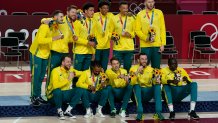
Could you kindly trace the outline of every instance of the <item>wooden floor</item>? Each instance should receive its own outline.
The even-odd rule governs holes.
[[[25,95],[29,95],[30,93],[30,79],[29,66],[25,64],[23,67],[23,71],[18,70],[12,63],[12,65],[6,68],[5,71],[1,71],[0,74],[0,96],[8,96]],[[1,118],[1,115],[0,118],[0,123],[128,123],[126,122],[133,123],[137,121],[134,121],[136,115],[131,113],[130,117],[126,118],[121,118],[118,116],[115,118],[111,118],[108,116],[105,118],[97,118],[95,117],[87,119],[84,119],[83,116],[77,116],[77,119],[67,119],[63,121],[59,120],[58,118],[54,116],[50,117],[19,117]],[[192,79],[198,83],[198,87],[199,87],[198,91],[218,91],[218,69],[213,66],[209,66],[208,64],[203,64],[200,68],[196,68],[191,65],[191,64],[184,62],[184,64],[179,64],[179,66],[184,67],[188,72],[188,73]],[[216,112],[212,112],[214,113],[199,113],[200,118],[211,118],[209,119],[203,119],[199,121],[190,121],[186,120],[187,116],[187,113],[177,113],[176,116],[177,119],[184,119],[182,120],[175,120],[174,123],[196,123],[194,122],[203,123],[218,123],[218,120],[212,118],[218,118],[218,113]],[[145,114],[145,119],[147,120],[152,119],[152,114]],[[44,93],[45,88],[45,83],[43,83],[42,90],[43,95]],[[144,121],[147,123],[152,123],[155,121],[151,120],[149,121]],[[169,114],[165,113],[164,115],[166,119],[167,118]],[[162,123],[167,123],[170,121],[166,121]],[[163,64],[162,67],[166,66],[166,64]]]

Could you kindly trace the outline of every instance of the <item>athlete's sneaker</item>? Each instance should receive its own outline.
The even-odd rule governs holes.
[[[129,112],[130,111],[126,110],[126,117],[129,117]]]
[[[71,112],[66,111],[65,110],[64,115],[69,117],[71,119],[76,119],[76,116],[72,114],[71,113]]]
[[[138,113],[136,117],[136,121],[142,121],[143,119],[143,114],[142,113]]]
[[[170,113],[169,119],[171,120],[174,120],[175,118],[175,112],[173,111],[171,112]]]
[[[38,97],[37,100],[42,104],[47,104],[48,102],[41,97]]]
[[[41,103],[39,101],[39,99],[38,101],[36,97],[30,97],[32,105],[35,106],[40,106]]]
[[[113,109],[110,114],[111,118],[115,118],[116,114],[116,109]]]
[[[193,109],[192,111],[188,113],[189,118],[192,119],[198,120],[200,118]]]
[[[84,118],[89,118],[93,116],[93,114],[91,108],[88,108],[86,111],[86,115],[85,113]]]
[[[102,109],[102,108],[97,108],[96,111],[96,116],[103,118],[106,116],[104,114],[103,116]]]
[[[121,109],[119,115],[123,118],[127,117],[126,116],[126,110]]]
[[[65,120],[65,117],[63,111],[59,111],[61,112],[58,112],[58,118],[61,120]]]
[[[159,112],[157,114],[156,112],[153,116],[154,119],[156,120],[160,120],[161,121],[165,119],[163,115]]]

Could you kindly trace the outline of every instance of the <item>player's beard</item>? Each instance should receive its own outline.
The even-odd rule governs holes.
[[[64,66],[64,69],[68,71],[69,71],[70,67],[66,66]]]
[[[148,63],[144,62],[139,64],[141,65],[139,66],[143,66],[144,68],[148,65],[146,64]]]
[[[71,18],[71,19],[73,22],[76,21],[77,18],[76,15],[72,17]]]
[[[114,70],[112,71],[118,71],[119,69],[119,67],[117,66],[115,68],[111,68]]]

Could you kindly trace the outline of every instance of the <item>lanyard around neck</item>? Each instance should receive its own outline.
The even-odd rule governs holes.
[[[100,16],[100,19],[102,27],[102,28],[103,33],[106,29],[107,21],[107,17],[106,15],[105,22],[103,24],[103,19],[101,14],[99,12]]]
[[[150,19],[150,17],[147,10],[146,11],[146,15],[149,21],[150,26],[152,26],[154,17],[154,10],[152,10],[152,15]]]
[[[69,27],[73,34],[75,34],[73,22],[71,24],[69,21],[67,16],[66,15],[66,19]]]
[[[126,28],[127,21],[127,17],[126,15],[125,20],[123,24],[122,17],[120,15],[119,19],[120,17],[120,22],[122,26],[122,33]]]

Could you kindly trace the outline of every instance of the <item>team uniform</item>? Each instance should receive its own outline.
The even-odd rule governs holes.
[[[97,43],[95,58],[96,61],[100,61],[101,64],[104,70],[105,72],[106,70],[108,65],[108,61],[110,49],[110,44],[112,32],[112,20],[114,16],[112,13],[108,13],[105,15],[103,15],[99,12],[98,12],[94,14],[93,19],[95,20],[96,24],[95,33],[98,44]]]
[[[77,78],[78,77],[83,73],[81,72],[76,70],[71,67],[69,71],[60,66],[55,68],[54,68],[51,73],[50,82],[46,89],[46,95],[48,99],[49,102],[55,105],[56,108],[59,109],[63,106],[63,103],[69,103],[70,106],[74,108],[78,103],[83,96],[84,96],[85,92],[80,88],[72,88],[72,78],[70,81],[69,76],[70,72],[74,72]]]
[[[103,78],[106,77],[103,73],[101,73],[98,75],[97,76],[93,74],[92,73],[90,69],[84,71],[78,81],[76,85],[77,87],[82,88],[85,92],[86,98],[82,98],[84,99],[82,100],[86,109],[90,108],[90,103],[97,103],[99,105],[96,112],[99,112],[103,106],[105,106],[106,103],[108,98],[108,87],[102,87],[101,84]],[[87,88],[90,86],[95,86],[96,90],[93,92]]]
[[[134,42],[133,38],[135,37],[135,21],[134,17],[130,16],[122,16],[119,14],[118,14],[114,16],[113,23],[113,31],[119,35],[120,37],[116,44],[114,41],[113,46],[113,56],[117,58],[121,62],[119,63],[123,63],[123,68],[129,71],[130,67],[131,67],[133,55],[134,49]],[[130,38],[122,36],[123,31],[124,32],[129,32],[131,36]]]
[[[88,41],[88,36],[91,35],[95,36],[95,24],[94,20],[90,18],[85,18],[87,19],[82,21],[76,20],[73,24],[73,25],[75,28],[75,34],[78,38],[77,42],[76,40],[75,43],[75,49],[73,49],[74,55],[75,53],[74,68],[77,70],[83,71],[89,69],[91,62],[92,55],[95,54],[95,48],[92,47],[88,45],[89,39]]]
[[[31,77],[31,97],[41,97],[41,86],[45,75],[48,62],[48,58],[50,54],[51,44],[53,42],[52,39],[52,32],[49,27],[49,26],[45,24],[41,24],[41,25],[38,30],[37,34],[30,48],[30,59]]]
[[[152,9],[151,11],[145,10],[140,11],[137,15],[136,20],[136,33],[140,40],[140,46],[141,52],[146,54],[148,58],[148,62],[151,62],[151,66],[154,68],[160,68],[161,57],[161,53],[159,52],[160,46],[166,45],[166,33],[164,17],[162,11],[158,9]],[[155,37],[153,42],[148,41],[150,29],[153,28],[153,32],[155,33]]]
[[[191,102],[190,107],[190,112],[195,110],[195,106],[197,99],[197,89],[198,91],[197,83],[192,81],[187,73],[183,68],[177,67],[178,68],[174,71],[171,71],[168,67],[161,69],[162,77],[163,90],[165,94],[166,101],[168,105],[170,112],[174,112],[173,109],[173,103],[175,102],[179,102],[189,95],[191,96],[190,101]],[[167,81],[168,80],[173,80],[175,79],[179,80],[178,84],[176,85],[172,83],[169,84]],[[187,77],[187,78],[189,82],[187,82],[182,80],[183,77]],[[194,116],[194,117],[198,117],[199,118],[198,116]],[[192,115],[194,114],[190,114],[188,115]],[[194,113],[195,115],[197,114],[195,113]]]
[[[154,70],[152,67],[148,66],[143,69],[143,74],[139,73],[136,76],[136,73],[140,65],[135,65],[131,67],[130,72],[131,76],[131,81],[133,84],[134,85],[133,90],[135,95],[137,107],[137,117],[136,119],[142,120],[143,108],[143,107],[142,103],[147,102],[149,102],[153,97],[155,100],[155,113],[154,117],[155,119],[159,119],[161,120],[165,118],[161,115],[162,110],[161,93],[161,89],[160,84],[156,84],[156,81],[154,77]]]
[[[118,69],[120,70],[116,72],[111,69],[107,69],[106,74],[108,76],[109,80],[109,101],[111,113],[115,113],[116,115],[116,110],[114,102],[115,99],[120,100],[122,101],[122,105],[120,111],[120,115],[123,117],[125,117],[126,109],[131,96],[133,87],[131,83],[127,83],[126,80],[122,79],[123,78],[118,78],[119,75],[124,74],[122,75],[127,75],[127,71],[125,69],[121,68]]]
[[[67,22],[68,20],[69,22],[69,19],[66,15],[63,20],[63,24],[58,24],[58,26],[55,32],[51,32],[53,33],[51,34],[57,36],[63,34],[64,36],[64,38],[56,41],[53,41],[51,45],[51,53],[49,59],[48,72],[47,83],[46,85],[48,86],[50,78],[51,71],[56,67],[58,67],[61,63],[61,58],[68,55],[69,53],[69,47],[68,45],[70,41],[71,43],[73,39],[72,38],[72,33]],[[45,22],[43,21],[50,19],[48,18],[44,18],[40,21],[43,22]]]

